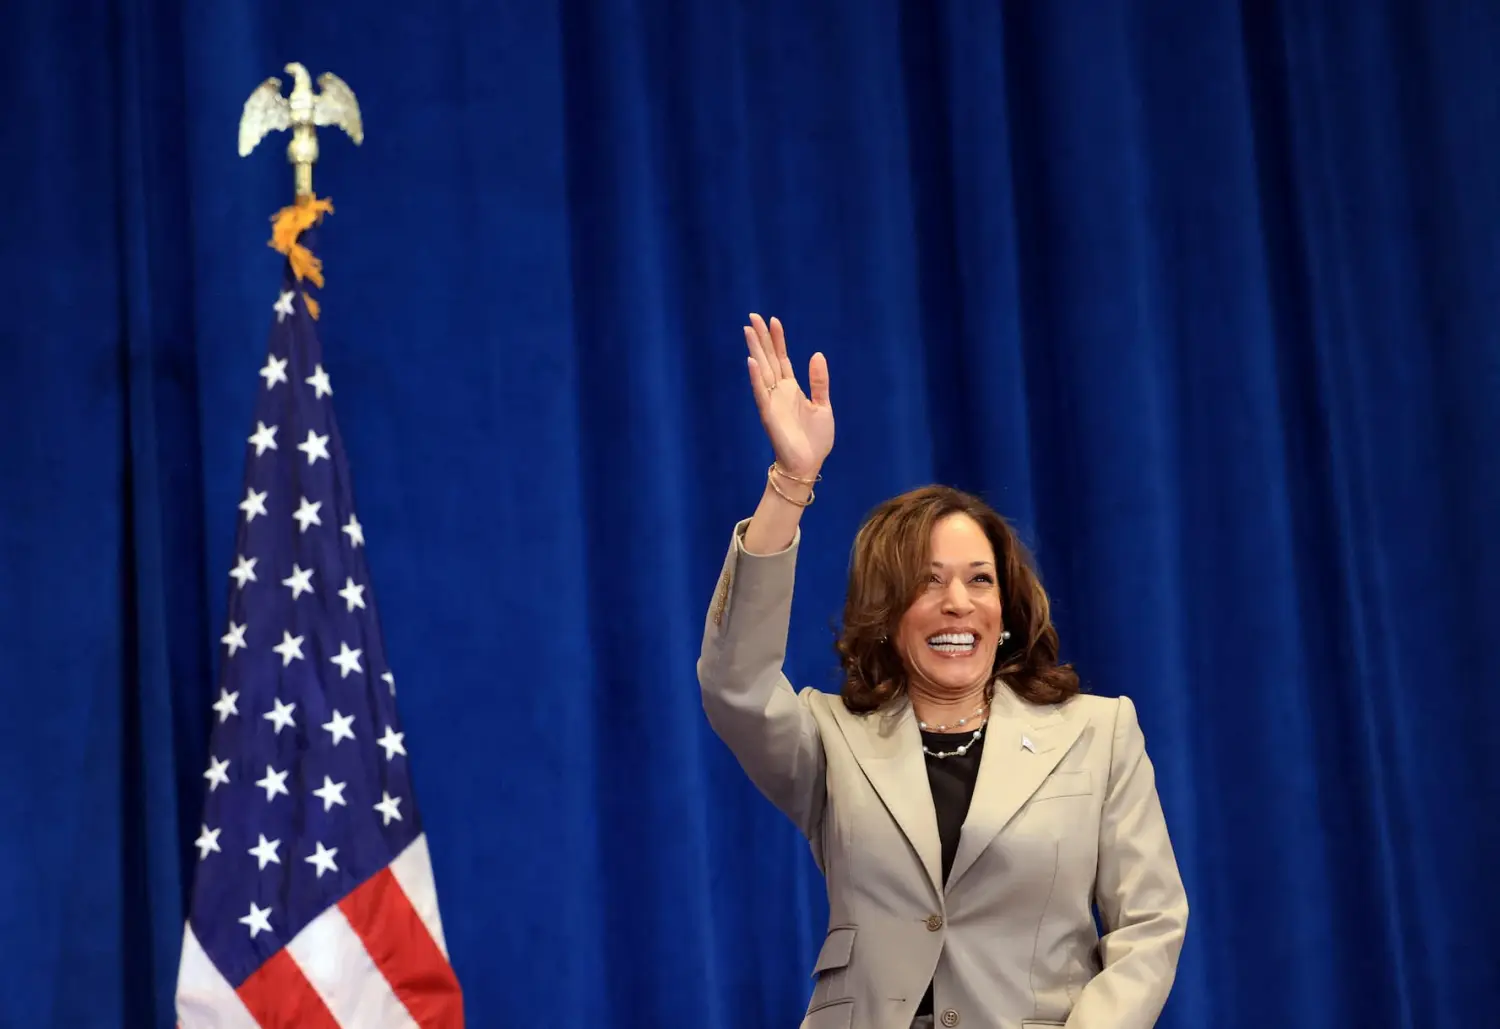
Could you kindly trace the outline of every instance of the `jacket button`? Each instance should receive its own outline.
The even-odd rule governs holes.
[[[950,1008],[943,1011],[940,1017],[941,1024],[948,1029],[958,1025],[960,1021],[959,1013],[954,1009]]]
[[[935,932],[942,928],[943,924],[943,918],[939,915],[935,914],[928,917],[926,921],[926,926],[929,931]]]

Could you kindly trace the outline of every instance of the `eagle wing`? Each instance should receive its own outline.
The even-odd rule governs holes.
[[[281,80],[271,76],[254,89],[245,102],[239,129],[239,154],[243,157],[248,155],[265,135],[273,131],[286,130],[290,124],[290,108],[287,99],[281,95]]]
[[[362,143],[363,135],[361,114],[354,93],[342,79],[330,72],[324,72],[317,80],[321,90],[315,101],[313,113],[314,124],[320,126],[334,126],[343,129],[357,145]]]

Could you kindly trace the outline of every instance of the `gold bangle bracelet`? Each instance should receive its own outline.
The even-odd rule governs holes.
[[[772,474],[779,475],[797,483],[810,486],[814,485],[822,479],[821,474],[817,474],[811,479],[803,478],[792,475],[779,467],[778,463],[773,461],[768,470],[768,477]]]
[[[810,488],[807,498],[803,500],[798,500],[788,495],[776,482],[772,471],[778,471],[773,464],[772,469],[767,475],[767,483],[777,495],[789,503],[805,508],[811,505],[815,498],[815,491]]]

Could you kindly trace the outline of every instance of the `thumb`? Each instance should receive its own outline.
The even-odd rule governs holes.
[[[809,391],[812,402],[820,406],[830,406],[829,375],[826,359],[822,353],[818,352],[813,355],[809,363]]]

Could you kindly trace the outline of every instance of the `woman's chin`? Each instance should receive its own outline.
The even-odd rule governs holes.
[[[978,654],[962,658],[930,658],[921,662],[918,669],[922,677],[937,689],[945,693],[961,693],[979,686],[987,679],[989,670]]]

